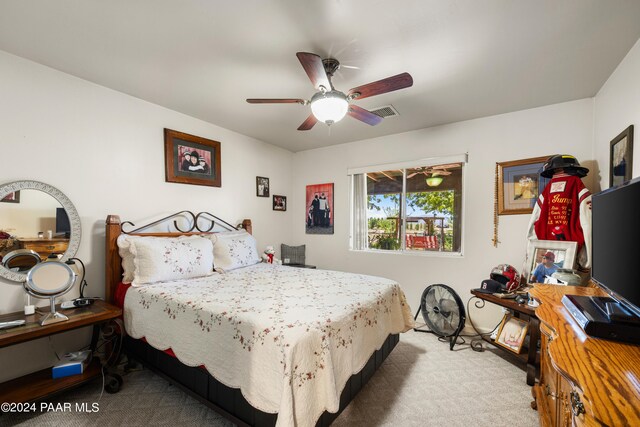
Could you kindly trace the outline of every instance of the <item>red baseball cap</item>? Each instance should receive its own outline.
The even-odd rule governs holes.
[[[555,261],[555,254],[553,252],[549,251],[543,255],[543,258],[545,258],[549,259],[553,261]]]

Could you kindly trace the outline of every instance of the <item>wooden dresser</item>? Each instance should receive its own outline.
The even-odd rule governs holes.
[[[596,425],[619,426],[640,426],[640,346],[593,338],[585,334],[561,303],[562,296],[566,294],[581,295],[606,295],[600,288],[550,285],[537,285],[529,293],[542,304],[535,311],[540,321],[541,341],[541,381],[531,389],[534,399],[532,407],[539,410],[541,426],[589,426]]]
[[[21,249],[28,249],[33,250],[38,253],[44,261],[51,253],[62,254],[66,251],[69,244],[69,238],[53,238],[49,239],[43,238],[19,238],[19,244]]]

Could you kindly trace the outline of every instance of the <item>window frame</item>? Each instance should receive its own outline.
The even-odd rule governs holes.
[[[348,173],[350,185],[349,198],[350,211],[349,234],[349,251],[360,253],[386,254],[452,258],[464,258],[465,239],[466,205],[466,168],[468,164],[468,153],[455,155],[434,157],[411,161],[375,165],[348,169]],[[419,251],[406,249],[406,207],[407,169],[421,167],[435,166],[448,163],[461,163],[461,185],[462,193],[460,199],[461,205],[460,214],[461,218],[460,225],[460,251]],[[354,175],[381,171],[401,168],[403,172],[402,195],[403,205],[399,207],[400,213],[400,249],[394,250],[373,249],[368,247],[364,249],[353,249],[354,213]]]

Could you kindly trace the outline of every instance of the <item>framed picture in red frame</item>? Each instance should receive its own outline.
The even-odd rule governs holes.
[[[220,142],[164,128],[165,148],[165,164],[166,182],[173,182],[187,184],[221,187],[221,163]]]
[[[306,234],[334,234],[334,183],[326,183],[324,184],[316,184],[306,186],[306,207],[305,212],[306,216],[305,220]]]

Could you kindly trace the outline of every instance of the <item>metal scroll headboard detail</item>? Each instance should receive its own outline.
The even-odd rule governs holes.
[[[172,219],[174,228],[179,232],[183,233],[196,232],[200,232],[204,233],[211,232],[215,226],[217,224],[229,230],[237,230],[242,227],[242,225],[234,226],[227,222],[208,212],[202,212],[195,214],[193,212],[185,210],[175,213],[163,218],[137,228],[127,231],[124,229],[125,225],[129,225],[135,228],[135,224],[129,221],[122,222],[121,227],[120,226],[122,233],[127,234],[137,233],[143,230],[159,225]],[[181,218],[188,217],[191,216],[191,227],[185,231],[178,226],[178,222],[175,218]],[[209,224],[208,228],[204,229],[199,227],[199,221],[201,218],[208,222]]]

